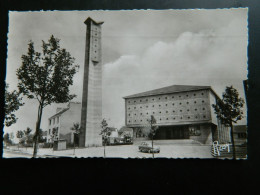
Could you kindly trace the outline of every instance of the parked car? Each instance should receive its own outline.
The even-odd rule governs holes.
[[[160,151],[160,147],[157,146],[153,146],[152,148],[152,144],[147,142],[142,142],[140,146],[139,147],[139,151],[142,152],[155,153],[159,153]]]

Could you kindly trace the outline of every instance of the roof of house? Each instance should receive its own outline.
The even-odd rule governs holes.
[[[55,118],[55,117],[60,115],[67,111],[68,110],[70,109],[68,108],[64,108],[57,113],[50,117],[48,118],[50,119]]]
[[[122,97],[126,99],[129,98],[139,97],[148,96],[164,94],[174,93],[179,92],[192,91],[206,89],[210,89],[216,96],[216,93],[212,90],[210,86],[201,86],[183,85],[174,85],[170,86],[157,89],[144,92],[135,94],[133,95]]]
[[[110,131],[116,131],[118,129],[113,127],[108,127]]]
[[[133,129],[128,127],[122,127],[121,129],[120,127],[119,133],[121,133],[125,131],[133,131]]]
[[[60,108],[62,109],[47,119],[50,119],[55,118],[55,117],[60,115],[64,113],[65,112],[70,109],[72,103],[73,104],[81,104],[81,102],[69,102],[67,106],[67,108]]]

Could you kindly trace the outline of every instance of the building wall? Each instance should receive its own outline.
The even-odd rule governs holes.
[[[200,124],[202,125],[198,125],[200,126],[200,130],[201,134],[198,136],[190,136],[190,139],[197,141],[203,144],[206,144],[211,145],[212,143],[212,125],[210,124]]]
[[[162,126],[170,126],[187,125],[191,126],[196,124],[200,126],[201,134],[200,136],[195,136],[191,135],[190,139],[196,140],[204,144],[212,144],[213,141],[217,140],[221,143],[225,143],[230,142],[230,129],[226,127],[218,120],[213,108],[212,105],[216,103],[216,97],[214,93],[210,90],[206,89],[207,90],[201,90],[185,92],[181,92],[169,94],[148,96],[144,97],[130,98],[125,98],[125,106],[126,110],[125,115],[125,122],[127,127],[131,127],[135,128],[147,126],[151,115],[153,115],[157,121],[157,125]]]
[[[146,126],[151,115],[155,117],[158,125],[170,125],[187,124],[191,124],[205,122],[211,122],[211,110],[209,96],[209,90],[199,90],[197,91],[181,92],[163,95],[158,95],[146,97],[133,98],[125,99],[126,103],[126,125],[129,127]]]
[[[217,131],[217,140],[221,143],[227,143],[231,141],[230,130],[230,128],[228,127],[226,127],[222,124],[221,123],[219,119],[218,120],[216,113],[215,115],[214,107],[213,109],[212,104],[216,104],[217,100],[215,95],[210,91],[210,106],[212,107],[211,112],[212,123],[218,126]]]
[[[220,120],[216,120],[218,121],[218,129],[217,127],[218,135],[218,139],[216,139],[220,142],[218,143],[227,143],[231,142],[230,127],[226,127],[225,125],[221,124]]]
[[[247,141],[246,133],[241,133],[235,132],[234,135],[234,139],[235,145],[240,145],[246,143]]]
[[[60,125],[60,115],[57,116],[53,118],[49,118],[48,120],[48,124],[47,137],[47,143],[52,142],[53,142],[52,137],[51,139],[52,132],[54,128],[58,128],[58,134],[57,132],[58,137],[57,137],[59,140]]]
[[[81,107],[81,103],[76,103],[72,102],[70,103],[69,104],[69,109],[60,116],[60,122],[59,139],[66,139],[67,141],[67,143],[73,143],[74,138],[73,136],[73,132],[71,129],[72,126],[73,128],[73,123],[80,123]]]

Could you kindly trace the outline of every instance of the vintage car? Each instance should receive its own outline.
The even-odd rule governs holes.
[[[139,151],[142,152],[155,153],[159,153],[160,151],[160,147],[156,146],[153,145],[153,147],[152,147],[152,143],[144,142],[143,141],[139,147]]]

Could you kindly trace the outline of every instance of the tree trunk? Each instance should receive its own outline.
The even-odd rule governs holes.
[[[74,152],[73,155],[75,155],[75,137],[74,137]],[[75,136],[75,135],[74,135]]]
[[[41,120],[43,107],[42,104],[43,103],[40,103],[38,109],[38,116],[36,124],[36,129],[35,136],[34,145],[33,158],[35,158],[37,156],[38,142],[39,133]]]
[[[153,144],[153,134],[152,136],[152,155],[154,159],[154,157]]]
[[[104,158],[106,158],[106,141],[104,144]]]
[[[234,140],[233,127],[232,123],[230,124],[231,130],[231,140],[233,148],[233,159],[236,160],[236,155],[235,144]]]

